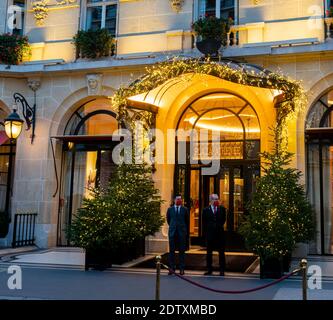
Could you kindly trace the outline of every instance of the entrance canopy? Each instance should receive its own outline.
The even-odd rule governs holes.
[[[128,106],[131,108],[139,109],[157,113],[160,108],[166,107],[173,103],[177,98],[183,94],[190,97],[196,98],[196,94],[198,90],[212,90],[218,93],[225,91],[225,87],[230,88],[230,81],[223,80],[209,75],[187,74],[170,80],[152,90],[136,95],[128,97]],[[239,84],[232,83],[233,93],[238,93],[239,97],[242,97],[245,90],[250,90],[256,95],[261,97],[262,100],[274,104],[277,102],[282,92],[278,90],[246,86]],[[229,96],[225,93],[226,101]],[[226,89],[226,93],[231,91]],[[223,97],[220,93],[219,98]],[[228,81],[229,85],[225,85]]]
[[[201,83],[203,90],[206,82],[208,87],[208,82],[213,79],[219,82],[215,89],[223,90],[223,82],[233,83],[236,91],[240,95],[246,88],[252,90],[256,95],[265,96],[269,93],[271,102],[276,106],[280,106],[284,103],[289,111],[295,110],[301,99],[303,92],[299,84],[294,81],[255,65],[226,60],[219,62],[214,62],[207,60],[186,59],[188,60],[175,60],[157,65],[148,70],[147,74],[133,83],[124,91],[119,92],[122,98],[126,98],[126,106],[130,108],[134,108],[157,113],[159,109],[169,105],[180,95],[189,89],[189,88]],[[122,108],[122,102],[117,96],[117,92],[114,101],[119,103],[118,107]]]

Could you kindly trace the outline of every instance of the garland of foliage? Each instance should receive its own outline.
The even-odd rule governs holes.
[[[263,70],[264,77],[257,76],[254,71],[250,73],[245,72],[241,69],[234,69],[226,64],[222,64],[212,61],[208,58],[204,60],[200,59],[183,59],[175,58],[168,61],[156,64],[146,69],[146,74],[133,83],[128,87],[122,87],[118,89],[113,98],[113,103],[118,111],[118,119],[131,124],[132,120],[129,114],[128,102],[127,99],[132,96],[144,93],[152,90],[163,84],[169,80],[187,74],[199,74],[210,75],[225,80],[244,85],[279,90],[284,93],[284,100],[277,105],[277,127],[280,128],[280,134],[282,134],[287,118],[301,110],[306,104],[306,96],[304,91],[300,82],[288,78],[281,74]],[[140,114],[147,127],[152,124],[153,118],[152,113],[145,111]],[[184,81],[189,80],[184,77]]]

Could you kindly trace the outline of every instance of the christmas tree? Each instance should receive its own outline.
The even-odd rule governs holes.
[[[263,175],[257,181],[256,190],[251,201],[248,205],[248,210],[249,214],[245,217],[240,230],[246,241],[248,248],[256,253],[262,258],[277,258],[281,259],[284,255],[289,255],[298,242],[307,242],[313,238],[314,228],[313,210],[306,196],[304,187],[300,182],[301,176],[301,172],[290,166],[293,154],[287,151],[280,137],[280,133],[276,128],[275,133],[275,146],[271,152],[266,152],[262,153],[263,165]]]
[[[78,211],[71,226],[69,227],[68,232],[69,237],[73,244],[80,247],[92,249],[109,248],[117,249],[120,246],[132,244],[135,240],[144,238],[157,232],[163,224],[163,220],[160,214],[160,208],[162,201],[159,195],[159,191],[155,188],[150,167],[143,164],[134,165],[132,164],[123,164],[117,167],[106,189],[96,188],[91,190],[91,198],[84,199],[82,207]]]

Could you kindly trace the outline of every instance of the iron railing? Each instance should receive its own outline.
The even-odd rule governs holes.
[[[14,220],[14,224],[13,237],[12,246],[13,248],[18,247],[33,245],[35,244],[35,229],[37,213],[24,213],[20,214],[15,214]]]

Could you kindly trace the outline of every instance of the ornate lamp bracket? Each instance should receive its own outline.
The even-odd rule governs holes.
[[[31,144],[33,143],[35,135],[36,115],[36,91],[39,89],[40,85],[40,81],[38,80],[28,80],[28,85],[30,89],[34,92],[34,102],[33,107],[31,107],[23,95],[19,93],[14,93],[13,97],[16,105],[21,105],[22,109],[22,113],[26,123],[27,128],[26,129],[27,131],[31,129],[32,129],[31,140]]]

